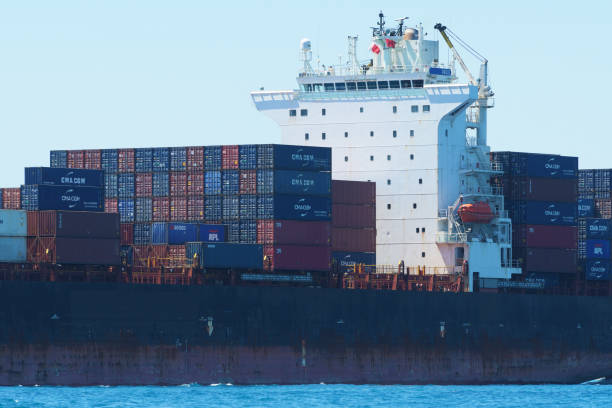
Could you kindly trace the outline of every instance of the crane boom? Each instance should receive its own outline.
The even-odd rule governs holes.
[[[459,54],[453,45],[450,39],[446,33],[446,27],[438,23],[434,27],[434,29],[437,29],[441,34],[448,46],[451,50],[455,58],[459,63],[462,68],[466,74],[470,83],[475,86],[479,86],[477,82],[472,75],[468,68]]]

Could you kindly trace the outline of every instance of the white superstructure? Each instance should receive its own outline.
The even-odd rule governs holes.
[[[333,179],[376,181],[377,194],[377,263],[395,265],[402,261],[407,266],[425,268],[426,273],[451,273],[468,268],[471,278],[476,271],[481,278],[507,278],[520,271],[511,264],[511,223],[504,210],[502,192],[490,186],[490,176],[500,173],[500,168],[489,160],[489,148],[486,143],[486,110],[492,106],[492,93],[486,83],[486,59],[481,70],[481,80],[458,84],[453,62],[448,68],[438,62],[438,42],[422,39],[422,28],[403,28],[404,19],[399,19],[399,28],[385,29],[382,12],[377,28],[373,28],[370,63],[360,64],[357,59],[357,37],[349,37],[349,57],[345,65],[324,67],[314,70],[311,65],[311,43],[306,39],[301,42],[303,68],[297,79],[300,89],[287,91],[256,91],[251,93],[255,106],[280,125],[282,143],[332,147]],[[462,222],[457,211],[462,204],[487,203],[492,213],[487,222]],[[463,66],[463,62],[455,52],[455,59]]]

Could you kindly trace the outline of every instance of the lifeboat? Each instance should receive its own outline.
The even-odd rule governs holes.
[[[475,202],[477,203],[464,204],[459,207],[457,211],[459,216],[464,223],[487,223],[491,221],[494,217],[493,211],[491,209],[488,203],[484,202]]]

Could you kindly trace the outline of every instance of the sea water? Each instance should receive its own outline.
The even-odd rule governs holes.
[[[510,386],[398,386],[358,385],[247,386],[233,386],[228,384],[200,385],[190,385],[165,387],[160,386],[78,387],[0,387],[0,407],[106,407],[110,408],[181,407],[339,407],[347,408],[362,407],[523,407],[612,407],[612,385],[532,385]]]

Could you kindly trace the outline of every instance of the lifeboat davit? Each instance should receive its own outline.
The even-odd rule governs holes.
[[[487,223],[491,221],[494,217],[493,211],[491,209],[488,203],[484,202],[475,202],[477,203],[464,204],[459,207],[457,211],[459,216],[464,223]]]

